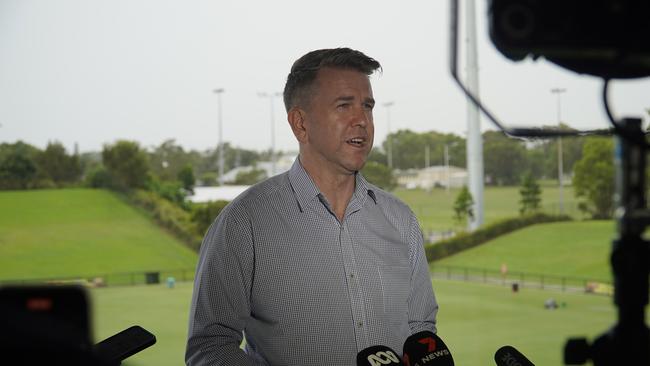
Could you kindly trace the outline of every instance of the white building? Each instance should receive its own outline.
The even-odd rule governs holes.
[[[231,201],[240,194],[250,187],[246,185],[224,185],[222,186],[200,186],[194,187],[194,194],[187,198],[192,202],[197,203],[201,203],[220,200]]]
[[[248,172],[254,169],[259,169],[264,170],[266,177],[270,177],[288,171],[291,167],[297,156],[297,155],[288,154],[277,158],[275,165],[275,171],[273,174],[273,166],[272,162],[265,161],[257,162],[257,164],[253,166],[247,166],[237,167],[225,173],[223,177],[223,182],[227,183],[230,182],[234,182],[237,176],[241,172]]]
[[[399,185],[408,189],[413,189],[417,188],[426,189],[430,189],[436,187],[442,187],[459,188],[467,184],[468,179],[468,175],[466,170],[462,168],[451,166],[433,166],[423,169],[412,169],[401,171],[396,171],[395,174]]]

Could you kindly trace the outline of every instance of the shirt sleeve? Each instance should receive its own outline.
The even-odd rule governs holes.
[[[436,318],[438,310],[438,305],[433,291],[432,284],[423,245],[423,236],[415,215],[411,213],[409,229],[409,258],[411,266],[411,286],[408,300],[409,314],[409,326],[413,334],[422,331],[430,331],[436,334]]]
[[[202,242],[196,274],[190,312],[188,337],[185,358],[187,365],[193,366],[214,365],[254,365],[253,361],[240,347],[243,337],[242,333],[250,314],[250,291],[252,282],[254,257],[250,220],[244,209],[233,203],[224,209],[212,225]]]

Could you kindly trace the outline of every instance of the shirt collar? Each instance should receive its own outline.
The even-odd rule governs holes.
[[[318,196],[322,193],[321,192],[301,164],[298,156],[289,171],[289,181],[301,211],[306,207],[313,202],[319,202]],[[371,198],[376,205],[377,199],[373,188],[366,180],[360,172],[356,172],[355,191],[351,200],[351,204],[356,204],[362,207],[367,197]]]

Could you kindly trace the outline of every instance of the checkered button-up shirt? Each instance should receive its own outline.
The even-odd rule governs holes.
[[[423,247],[422,234],[413,212],[398,199],[368,183],[360,173],[356,175],[355,191],[340,222],[329,208],[329,204],[312,181],[297,159],[290,171],[276,176],[252,187],[230,203],[220,214],[206,235],[202,244],[192,299],[186,357],[187,365],[355,365],[358,351],[373,345],[385,345],[401,353],[403,343],[410,334],[423,330],[436,331],[435,322],[438,306],[434,296]],[[245,350],[239,348],[244,335],[246,339]]]

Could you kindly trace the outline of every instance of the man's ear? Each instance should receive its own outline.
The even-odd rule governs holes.
[[[287,114],[287,118],[292,130],[295,137],[301,143],[307,143],[306,112],[298,107],[292,107]]]

